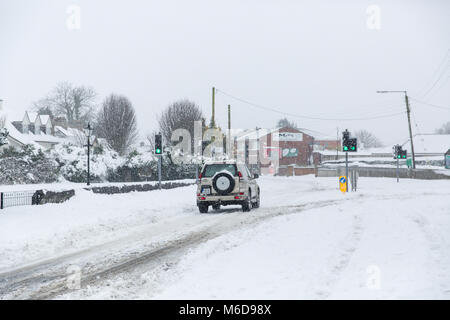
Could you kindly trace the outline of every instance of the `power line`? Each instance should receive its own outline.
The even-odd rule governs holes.
[[[450,76],[449,76],[442,82],[441,83],[435,90],[434,88],[434,91],[432,93],[428,95],[426,99],[429,101],[431,99],[447,84],[450,78]]]
[[[369,117],[353,118],[326,118],[309,116],[299,115],[282,111],[269,107],[254,103],[238,97],[234,96],[216,88],[216,91],[220,92],[225,95],[236,100],[254,107],[265,110],[288,116],[299,118],[312,120],[335,121],[358,121],[385,118],[393,117],[404,113],[406,112],[400,112],[382,115]]]
[[[450,107],[442,106],[434,104],[433,104],[419,100],[415,98],[411,97],[411,99],[421,104],[427,105],[433,107],[446,110],[450,110]]]
[[[434,79],[437,74],[438,76],[438,77],[432,85],[422,94],[421,93],[421,98],[423,98],[427,96],[433,89],[439,81],[444,74],[446,70],[450,65],[449,62],[450,60],[447,60],[448,57],[450,53],[450,49],[448,49],[444,57],[440,63],[439,63],[438,67],[431,78],[429,84]],[[426,89],[427,87],[426,85],[421,91]],[[440,71],[443,66],[444,68],[442,71]],[[447,63],[448,65],[444,67]]]
[[[334,136],[320,132],[318,131],[305,128],[297,128],[301,131],[308,131],[310,132],[319,134],[325,137],[333,137],[334,139]]]

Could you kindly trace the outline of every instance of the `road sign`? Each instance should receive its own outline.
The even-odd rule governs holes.
[[[340,176],[339,179],[340,191],[345,192],[347,191],[347,177],[345,176]]]

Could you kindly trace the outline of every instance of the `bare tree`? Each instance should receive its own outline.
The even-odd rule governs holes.
[[[363,130],[356,131],[354,134],[357,139],[359,147],[361,144],[366,148],[371,148],[382,147],[383,145],[381,141],[372,133],[368,131],[363,129]]]
[[[93,88],[84,86],[74,86],[67,82],[62,82],[58,84],[48,96],[33,103],[33,108],[41,114],[48,114],[54,116],[63,116],[70,122],[79,122],[84,125],[93,117],[94,113],[96,93]]]
[[[155,135],[158,133],[156,132],[158,131],[154,130],[150,133],[146,135],[148,136],[146,136],[148,143],[149,141],[150,150],[154,150],[155,144]]]
[[[136,140],[138,136],[137,121],[135,111],[129,99],[124,96],[112,94],[105,99],[99,112],[98,111],[95,127],[95,132],[99,138],[104,138],[112,149],[119,153],[120,155],[124,155],[129,148]]]
[[[439,128],[434,131],[438,134],[450,134],[450,122],[446,122],[448,123],[445,123]]]
[[[298,127],[296,123],[287,119],[288,118],[283,118],[279,120],[278,119],[277,126],[279,128],[287,128],[298,129]]]
[[[191,138],[191,147],[193,147],[194,141],[194,121],[202,121],[203,117],[202,109],[197,105],[193,102],[186,99],[182,99],[171,104],[166,108],[158,119],[160,131],[166,141],[170,144],[173,131],[177,129],[185,129],[189,131]]]

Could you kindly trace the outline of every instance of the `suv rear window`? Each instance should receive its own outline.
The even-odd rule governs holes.
[[[206,165],[202,173],[203,178],[204,177],[212,177],[218,172],[225,170],[229,172],[234,176],[236,176],[237,172],[235,164],[209,164],[211,165]]]

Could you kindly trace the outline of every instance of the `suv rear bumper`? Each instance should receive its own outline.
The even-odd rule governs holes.
[[[197,206],[201,204],[202,205],[211,205],[218,204],[226,206],[227,205],[241,205],[246,199],[247,201],[247,195],[231,194],[232,195],[222,196],[218,196],[214,195],[210,196],[197,196]]]

